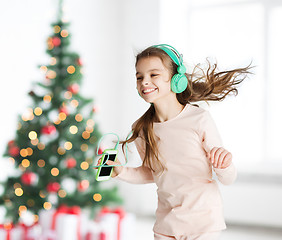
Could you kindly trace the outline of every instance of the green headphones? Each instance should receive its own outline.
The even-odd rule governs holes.
[[[167,44],[161,44],[157,45],[153,45],[152,47],[158,48],[164,51],[173,61],[178,67],[177,70],[178,73],[173,76],[171,80],[171,90],[176,93],[180,93],[184,91],[187,87],[188,83],[188,80],[186,76],[185,75],[186,71],[186,67],[183,65],[183,61],[182,56],[176,49],[171,46]]]

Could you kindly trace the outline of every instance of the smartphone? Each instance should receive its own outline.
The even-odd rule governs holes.
[[[112,170],[113,172],[113,167],[109,167],[103,166],[105,167],[99,167],[96,176],[96,180],[99,181],[103,181],[108,180],[111,178]],[[115,161],[117,156],[118,150],[112,149],[105,149],[103,153],[100,165],[102,165],[108,160]]]

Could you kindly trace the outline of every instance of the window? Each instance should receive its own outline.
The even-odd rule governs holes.
[[[231,150],[236,160],[236,164],[240,170],[250,171],[259,167],[265,171],[265,166],[282,166],[282,153],[279,140],[282,133],[282,111],[280,94],[282,87],[282,78],[280,74],[280,58],[282,54],[282,3],[274,0],[237,0],[232,1],[214,0],[193,0],[188,4],[182,0],[178,0],[178,11],[173,11],[167,6],[163,7],[163,11],[168,11],[176,15],[168,20],[164,18],[168,14],[162,13],[164,26],[161,32],[161,42],[170,42],[183,50],[184,60],[188,66],[193,66],[198,63],[205,63],[207,56],[212,63],[217,62],[220,71],[245,66],[252,62],[254,75],[245,80],[239,88],[239,93],[237,97],[229,97],[220,103],[211,103],[212,107],[210,110],[216,122],[222,136],[226,148]],[[172,26],[177,26],[178,32],[177,40]],[[170,33],[174,33],[172,38]]]

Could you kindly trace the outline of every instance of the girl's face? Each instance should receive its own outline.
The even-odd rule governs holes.
[[[171,75],[168,69],[164,65],[162,61],[159,57],[152,56],[152,57],[141,58],[137,63],[136,67],[137,89],[140,95],[146,102],[155,104],[166,99],[170,99],[171,95],[172,96],[176,94],[171,91],[170,82],[171,84]]]

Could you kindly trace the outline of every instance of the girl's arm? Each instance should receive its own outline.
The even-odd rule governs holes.
[[[223,147],[220,135],[217,129],[216,125],[209,112],[205,111],[201,120],[200,125],[199,132],[202,139],[203,147],[207,154],[208,159],[210,160],[213,166],[214,171],[216,174],[218,179],[221,183],[225,185],[229,185],[233,183],[237,176],[237,172],[235,167],[232,161],[232,154],[223,148]]]

